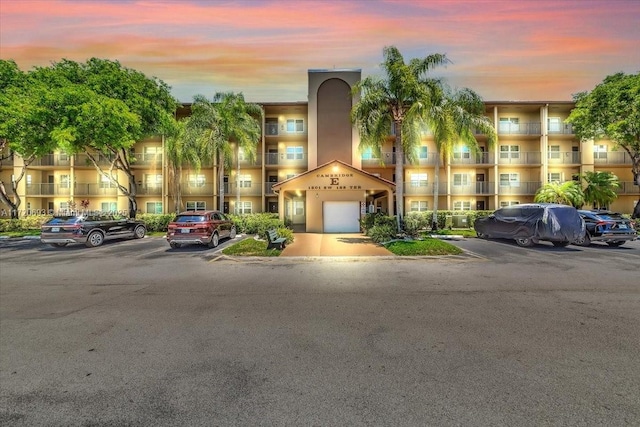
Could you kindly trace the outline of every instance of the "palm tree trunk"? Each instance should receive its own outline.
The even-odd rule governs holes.
[[[401,125],[397,122],[396,129],[397,134],[395,143],[396,147],[395,169],[396,187],[396,214],[398,231],[402,230],[404,207],[404,152],[400,133]]]
[[[441,157],[438,151],[436,154],[436,161],[434,167],[434,185],[433,192],[434,200],[433,204],[432,227],[433,232],[438,229],[438,210],[439,188],[439,175],[440,159]]]
[[[224,197],[225,193],[224,186],[224,153],[220,150],[218,154],[218,171],[219,193],[219,203],[218,210],[222,212],[224,211]]]

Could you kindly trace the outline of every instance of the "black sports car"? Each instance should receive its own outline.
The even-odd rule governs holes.
[[[634,221],[623,217],[620,213],[600,210],[578,210],[585,223],[586,231],[584,236],[573,243],[582,246],[589,246],[592,241],[598,241],[605,242],[608,246],[616,247],[621,245],[628,241],[632,241],[637,239],[637,234]]]
[[[540,241],[550,241],[555,246],[564,247],[584,236],[585,230],[584,222],[575,207],[565,205],[548,203],[531,203],[502,207],[489,216],[478,218],[473,225],[479,238],[495,238],[514,239],[519,246],[531,246]]]
[[[120,238],[143,238],[146,233],[146,227],[143,221],[111,215],[100,214],[96,215],[56,216],[41,226],[41,242],[57,247],[65,246],[69,243],[84,243],[88,247],[101,246],[105,239]]]

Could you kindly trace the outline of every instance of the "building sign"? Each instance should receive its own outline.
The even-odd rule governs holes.
[[[308,186],[308,190],[362,190],[362,185],[355,185],[351,182],[354,176],[354,173],[332,173],[330,174],[317,174],[316,177],[322,184]]]

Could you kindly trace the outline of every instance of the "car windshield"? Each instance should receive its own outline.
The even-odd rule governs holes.
[[[55,217],[50,220],[47,224],[55,225],[58,224],[74,224],[79,221],[81,220],[81,217],[72,216],[70,217]]]
[[[178,216],[175,221],[176,222],[181,222],[179,223],[188,222],[202,222],[206,221],[206,219],[204,215],[181,215],[183,216]]]

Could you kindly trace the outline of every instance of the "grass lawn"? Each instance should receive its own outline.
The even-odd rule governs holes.
[[[250,256],[273,257],[279,256],[282,250],[274,249],[267,249],[267,241],[259,241],[252,237],[248,237],[222,250],[222,254],[233,256]]]
[[[436,235],[461,235],[465,237],[477,237],[476,233],[474,229],[455,229],[451,230],[447,229],[441,229],[434,232],[426,232],[425,235],[428,236],[433,234]]]
[[[12,238],[17,238],[27,236],[40,236],[41,232],[39,229],[37,230],[15,231],[4,232],[0,232],[0,236]]]
[[[455,255],[463,253],[461,249],[449,243],[438,239],[430,238],[426,238],[423,240],[417,240],[395,241],[385,245],[388,250],[398,256],[426,256],[449,255]]]

